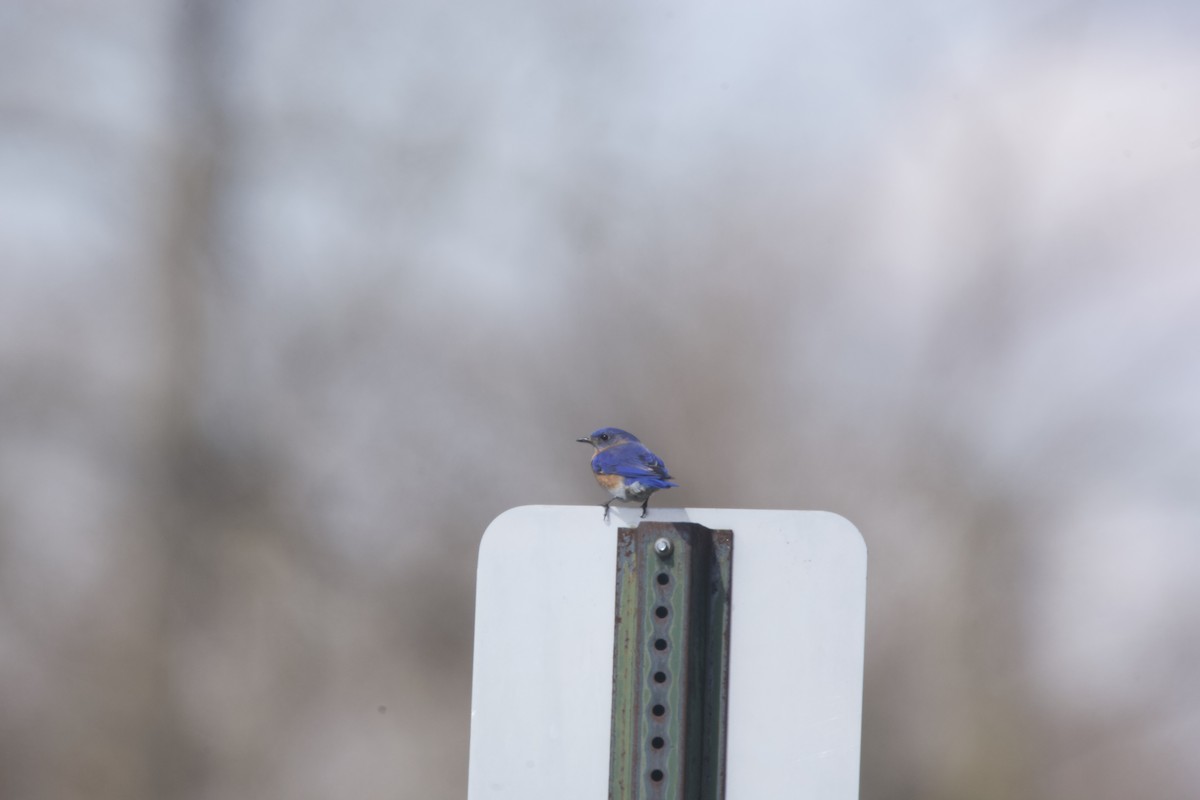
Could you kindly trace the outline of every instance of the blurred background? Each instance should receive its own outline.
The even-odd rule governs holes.
[[[865,800],[1196,798],[1200,789],[1200,116],[1200,5],[1182,0],[1123,2],[562,2],[7,0],[0,10],[0,793],[10,799],[464,798],[466,785],[475,553],[491,518],[515,504],[602,502],[576,438],[606,424],[630,428],[662,455],[682,484],[654,504],[830,510],[856,522],[870,547],[862,796]]]

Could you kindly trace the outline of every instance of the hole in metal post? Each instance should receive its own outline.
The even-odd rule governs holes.
[[[650,776],[651,780],[655,782],[659,782],[663,779],[664,775],[663,770],[655,769],[651,771]]]
[[[668,583],[670,579],[668,573],[659,573],[657,576],[657,581],[660,585],[664,585]]]
[[[665,743],[663,738],[655,736],[651,741],[651,745],[653,749],[662,749]]]
[[[664,715],[666,710],[662,704],[657,704],[652,707],[652,714],[657,717],[660,717]]]
[[[667,677],[665,672],[659,671],[654,674],[653,678],[656,683],[664,683]]]
[[[655,613],[657,617],[661,619],[667,617],[668,613],[668,609],[664,606],[660,606],[655,609]]]
[[[667,641],[664,639],[656,639],[654,643],[654,648],[661,651],[667,649]]]

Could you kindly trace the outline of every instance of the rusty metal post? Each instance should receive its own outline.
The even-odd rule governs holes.
[[[729,664],[729,635],[733,533],[728,530],[713,530],[694,523],[643,522],[637,527],[618,530],[613,692],[610,762],[610,800],[722,800],[724,796],[726,723]]]

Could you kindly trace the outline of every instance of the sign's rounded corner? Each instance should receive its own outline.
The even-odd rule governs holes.
[[[838,532],[846,535],[853,540],[863,553],[865,557],[868,552],[868,547],[864,536],[859,528],[851,521],[846,517],[836,512],[828,511],[819,511],[818,513],[828,518]]]
[[[543,508],[544,506],[536,504],[524,504],[506,509],[496,516],[488,525],[485,533],[492,528],[499,522],[506,519],[507,517],[519,515],[527,513],[532,509]]]
[[[530,510],[543,507],[533,504],[527,504],[506,509],[491,520],[486,527],[480,539],[479,548],[481,554],[491,541],[496,538],[496,531],[511,528],[514,518],[518,518],[530,512]]]

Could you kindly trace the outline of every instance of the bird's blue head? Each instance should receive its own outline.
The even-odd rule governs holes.
[[[605,427],[595,431],[588,436],[576,440],[576,441],[590,444],[598,450],[602,450],[623,443],[640,441],[637,437],[630,433],[621,429],[612,427]]]

